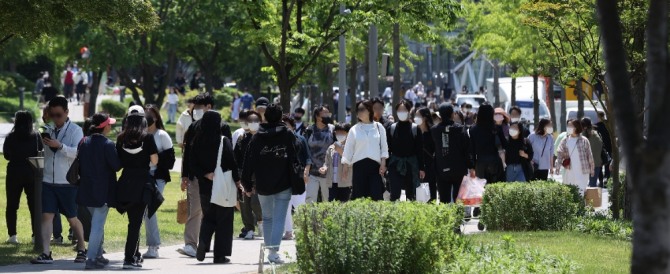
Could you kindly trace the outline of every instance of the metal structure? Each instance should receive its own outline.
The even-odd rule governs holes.
[[[476,52],[473,52],[450,70],[450,73],[453,78],[453,85],[456,90],[460,91],[461,87],[465,85],[471,90],[476,90],[477,88],[486,84],[486,79],[492,77],[492,71],[493,67],[485,56],[481,55],[478,58]]]

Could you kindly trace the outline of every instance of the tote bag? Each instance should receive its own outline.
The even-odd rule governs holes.
[[[226,137],[222,137],[218,152],[216,168],[214,174],[212,190],[212,193],[210,201],[212,203],[224,207],[235,207],[237,200],[237,189],[232,177],[232,171],[228,171],[224,172],[221,167],[221,157],[223,146],[223,142]]]

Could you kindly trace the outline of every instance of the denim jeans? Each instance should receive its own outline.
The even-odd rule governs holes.
[[[600,166],[596,166],[594,169],[594,176],[590,176],[589,183],[589,187],[597,187],[598,185],[598,178],[599,178],[602,171],[602,167]]]
[[[259,195],[259,199],[261,206],[263,218],[264,242],[266,246],[274,246],[271,250],[278,251],[283,235],[288,205],[292,196],[292,191],[290,187],[286,190],[272,195]]]
[[[509,182],[526,182],[526,179],[524,173],[523,168],[521,164],[512,164],[507,166],[506,173],[506,181]]]
[[[176,121],[175,118],[177,110],[177,104],[168,104],[168,121],[170,122],[174,122]]]
[[[87,256],[88,260],[94,261],[97,258],[103,255],[104,228],[109,210],[109,206],[105,205],[101,207],[88,207],[88,209],[91,214],[91,233],[89,237]]]
[[[157,221],[157,211],[151,218],[147,218],[146,213],[144,217],[146,234],[147,244],[149,246],[160,246],[161,243],[160,238],[160,234]],[[164,190],[166,185],[165,181],[161,179],[156,180],[158,190],[162,194]]]

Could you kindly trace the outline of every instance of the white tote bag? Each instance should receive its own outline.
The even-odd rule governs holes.
[[[210,202],[217,205],[224,207],[235,207],[237,200],[237,189],[232,177],[232,171],[223,172],[221,165],[221,157],[223,146],[223,142],[226,137],[222,137],[218,152],[217,161],[213,180],[212,193]]]
[[[429,184],[427,183],[421,183],[419,187],[416,188],[416,201],[421,202],[428,202],[430,199],[430,193]]]

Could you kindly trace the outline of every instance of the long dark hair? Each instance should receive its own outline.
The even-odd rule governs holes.
[[[143,139],[146,135],[147,124],[146,120],[143,116],[135,115],[131,115],[126,118],[125,122],[125,126],[123,130],[120,134],[117,139],[117,143],[125,145],[133,146],[141,143]]]
[[[27,111],[22,110],[15,113],[15,117],[14,126],[9,134],[15,135],[20,138],[28,138],[34,132],[33,125],[33,118],[31,113]]]
[[[149,104],[145,106],[145,112],[150,112],[152,116],[154,119],[154,125],[155,123],[157,129],[165,130],[165,129],[162,118],[160,114],[160,112],[157,106],[152,104]]]
[[[478,111],[477,116],[476,124],[478,127],[487,128],[493,128],[494,124],[494,110],[492,106],[487,104],[483,104],[485,105],[481,105]]]
[[[423,108],[419,108],[417,111],[423,118],[426,124],[429,129],[433,127],[434,126],[434,122],[432,116],[432,115],[429,109],[425,107],[421,107]]]
[[[191,151],[199,151],[215,149],[217,148],[207,147],[213,144],[217,144],[220,142],[221,134],[221,123],[222,119],[220,114],[215,111],[208,111],[204,113],[202,118],[194,124],[195,135],[191,143],[193,150]]]
[[[540,119],[538,127],[535,129],[535,133],[538,135],[545,135],[546,131],[545,129],[547,125],[551,123],[551,121],[545,118],[541,119]]]

